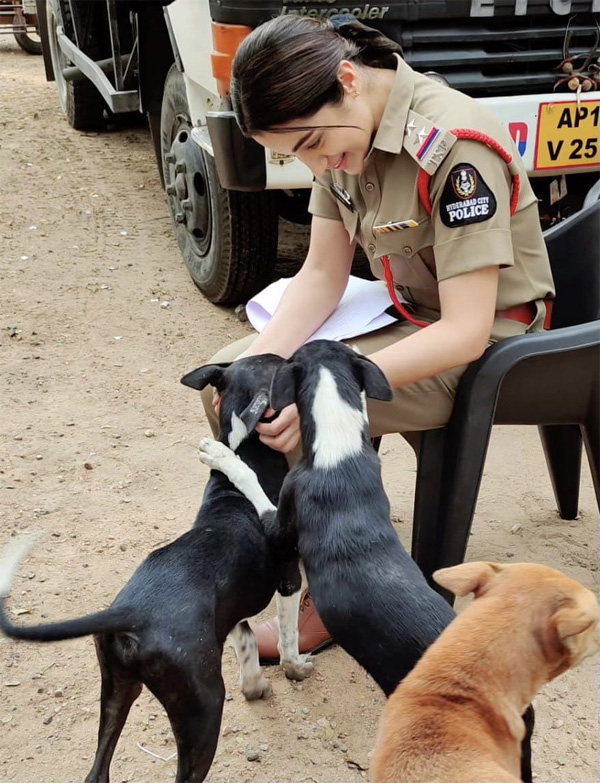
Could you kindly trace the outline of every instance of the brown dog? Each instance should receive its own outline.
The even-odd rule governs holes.
[[[496,783],[520,781],[520,744],[526,730],[521,715],[540,687],[598,650],[599,611],[596,596],[582,585],[550,567],[524,563],[505,565],[477,561],[437,571],[433,577],[441,585],[460,597],[474,591],[476,600],[459,615],[428,650],[410,674],[400,684],[385,706],[371,769],[371,779],[377,783],[390,781],[415,782],[419,781]]]

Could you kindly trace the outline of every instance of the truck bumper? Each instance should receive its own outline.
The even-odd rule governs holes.
[[[478,99],[507,126],[530,177],[590,172],[600,169],[600,154],[598,112],[600,92],[587,92],[579,96],[569,93],[517,96]],[[280,155],[243,136],[236,122],[233,111],[207,113],[207,129],[196,128],[193,135],[196,141],[214,156],[221,183],[227,189],[254,191],[266,189],[294,189],[311,187],[313,178],[309,169],[293,156]]]

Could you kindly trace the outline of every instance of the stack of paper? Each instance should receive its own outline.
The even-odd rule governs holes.
[[[396,319],[384,311],[392,304],[385,285],[380,282],[364,280],[350,275],[347,288],[337,308],[318,330],[311,336],[310,340],[319,339],[344,340],[371,332],[393,323]],[[283,278],[270,285],[247,303],[246,312],[251,325],[260,333],[274,314],[287,287],[293,278]]]

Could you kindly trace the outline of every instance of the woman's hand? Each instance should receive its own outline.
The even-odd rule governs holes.
[[[259,423],[255,429],[259,434],[261,442],[275,450],[286,454],[294,450],[300,441],[300,421],[297,406],[293,404],[282,409],[278,416],[274,421],[267,423]],[[264,413],[267,417],[273,415],[275,411],[269,409]]]

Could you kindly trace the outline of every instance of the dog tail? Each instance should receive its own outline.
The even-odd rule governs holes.
[[[0,560],[0,630],[11,638],[43,642],[64,640],[104,632],[130,630],[131,624],[120,610],[111,608],[78,618],[61,622],[31,626],[19,626],[12,623],[8,616],[5,605],[6,598],[10,591],[12,583],[22,561],[37,538],[37,535],[28,534],[18,536],[10,541]]]

